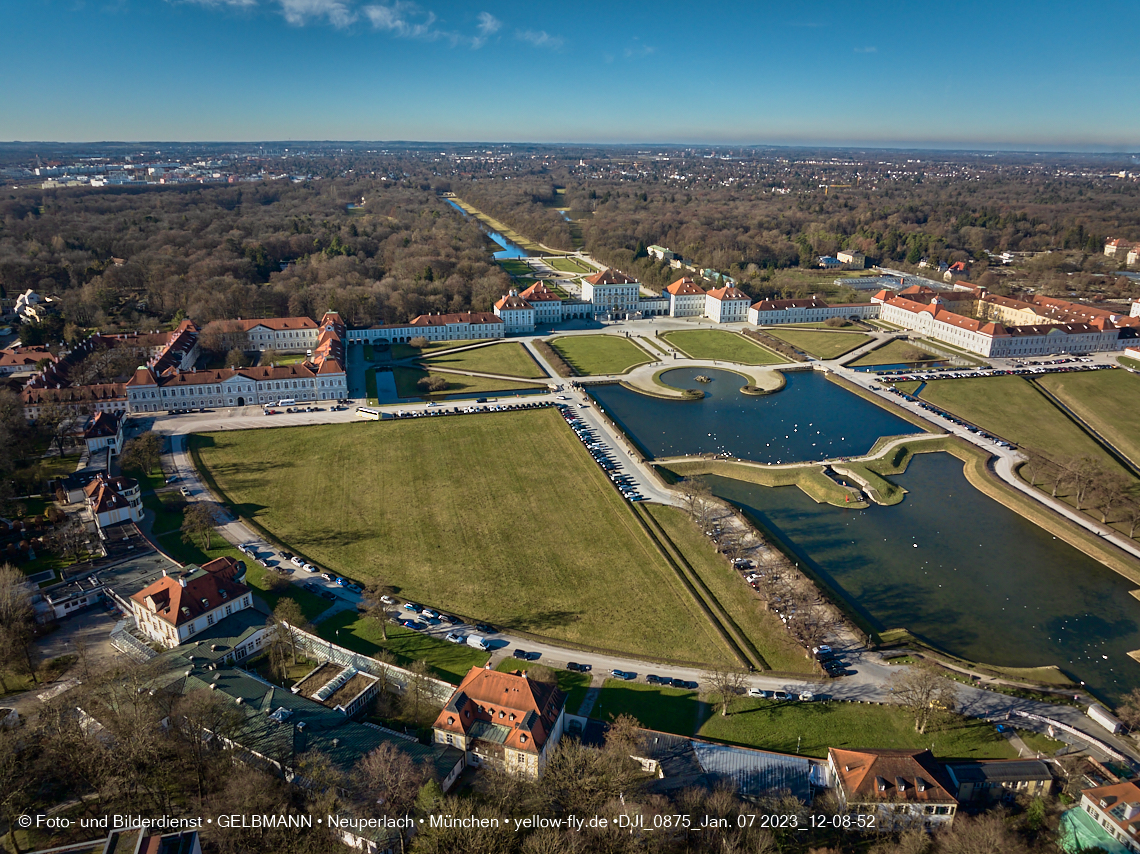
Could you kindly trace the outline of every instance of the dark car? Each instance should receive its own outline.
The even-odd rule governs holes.
[[[462,624],[463,620],[457,616],[446,614],[440,614],[440,618],[451,625],[455,625]]]
[[[637,674],[633,672],[618,670],[616,669],[611,671],[611,675],[616,678],[628,681],[636,679]]]
[[[290,560],[295,556],[291,553],[287,552],[281,552],[281,558],[286,561]]]
[[[404,620],[399,624],[404,627],[415,630],[423,630],[427,628],[427,624],[413,620]]]
[[[421,604],[409,601],[404,604],[403,608],[408,610],[420,612],[426,607]]]
[[[528,660],[530,653],[527,652],[521,649],[515,649],[512,653],[514,657],[519,659]]]
[[[328,600],[335,600],[336,598],[335,594],[331,591],[326,589],[320,591],[320,595],[324,598]]]
[[[646,678],[646,682],[653,685],[668,684],[662,677],[657,676],[653,674],[649,674]],[[672,680],[667,680],[670,682]]]
[[[697,682],[689,680],[681,680],[673,679],[674,686],[683,688],[689,690],[697,690],[699,686]]]
[[[303,586],[304,589],[311,592],[318,592],[320,588],[318,585],[310,581],[311,582],[306,582]]]
[[[584,673],[592,671],[592,665],[573,662],[569,662],[567,665],[567,669],[571,671]]]
[[[475,627],[476,631],[482,633],[497,633],[497,631],[492,625],[484,623],[478,623]]]

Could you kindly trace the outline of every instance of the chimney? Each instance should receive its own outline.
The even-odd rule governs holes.
[[[181,587],[185,588],[187,585],[185,575],[180,575],[178,580]]]

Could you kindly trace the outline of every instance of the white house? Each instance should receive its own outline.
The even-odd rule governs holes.
[[[116,454],[121,451],[123,443],[123,419],[117,412],[97,412],[87,423],[83,430],[83,439],[90,454],[109,448]]]
[[[219,334],[227,349],[236,347],[243,350],[264,350],[271,349],[283,352],[302,352],[317,347],[320,327],[309,317],[290,317],[286,318],[241,319],[212,321],[202,331],[202,335]]]
[[[950,784],[945,778],[944,772],[929,750],[846,750],[829,748],[828,765],[842,810],[852,813],[876,813],[879,817],[879,829],[890,830],[910,828],[920,828],[930,831],[949,826],[953,822],[959,803],[949,790]]]
[[[132,612],[137,628],[151,639],[168,647],[179,646],[234,613],[253,607],[251,589],[244,584],[245,570],[244,564],[231,558],[220,558],[201,566],[189,565],[174,576],[163,570],[162,577],[130,597]]]
[[[622,273],[611,269],[605,269],[582,280],[582,298],[592,304],[595,317],[603,315],[623,317],[630,313],[638,311],[640,287],[638,282]]]
[[[818,297],[803,299],[771,300],[762,300],[752,305],[748,311],[748,322],[757,325],[773,325],[799,323],[822,322],[832,317],[851,318],[849,317],[868,318],[879,317],[880,305],[876,303],[840,304],[830,305]]]
[[[722,323],[743,322],[747,320],[751,299],[748,295],[734,287],[727,286],[708,291],[705,296],[705,307],[704,314],[715,322]]]
[[[516,289],[512,288],[507,294],[494,303],[494,314],[502,319],[505,334],[513,334],[533,332],[535,327],[536,310],[527,300],[521,297]]]
[[[563,300],[542,281],[538,281],[520,293],[519,296],[526,300],[535,310],[535,325],[555,324],[561,322],[564,316],[563,309]]]
[[[112,478],[105,473],[100,473],[84,487],[85,503],[92,520],[101,528],[127,521],[140,521],[143,517],[143,510],[139,485],[134,479],[123,477]]]
[[[692,276],[685,276],[666,287],[664,292],[668,294],[669,304],[669,316],[676,317],[682,317],[703,316],[705,312],[706,298],[706,291],[694,282]]]

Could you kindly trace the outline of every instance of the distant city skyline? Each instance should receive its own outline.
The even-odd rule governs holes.
[[[395,0],[47,0],[37,4],[9,4],[0,17],[0,73],[9,84],[0,89],[0,139],[68,141],[129,140],[165,141],[360,140],[805,146],[1036,151],[1134,151],[1140,148],[1140,112],[1131,107],[1138,71],[1134,52],[1118,41],[1117,23],[1132,19],[1135,8],[1120,1],[1088,4],[966,2],[947,7],[897,3],[693,5],[671,2],[529,4],[513,0],[481,0],[480,4]]]

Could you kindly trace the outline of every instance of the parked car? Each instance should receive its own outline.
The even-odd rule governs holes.
[[[419,621],[407,619],[402,621],[400,625],[406,628],[417,630],[423,630],[427,628],[427,625]]]
[[[333,582],[335,578],[330,572],[326,572],[321,573],[321,577],[327,581]]]
[[[637,674],[633,672],[625,671],[615,669],[611,671],[611,675],[616,678],[628,681],[636,679]]]
[[[345,585],[347,590],[358,594],[362,593],[362,589],[360,585],[355,583],[352,583]]]
[[[466,636],[460,633],[454,632],[450,632],[445,639],[449,642],[460,644],[466,644]]]
[[[673,682],[675,687],[679,687],[688,690],[697,690],[699,686],[697,682],[690,680],[682,680],[674,679]]]
[[[412,611],[419,612],[423,610],[424,606],[418,603],[413,602],[409,601],[404,604],[403,608],[407,610]]]
[[[335,600],[336,598],[335,594],[331,591],[326,589],[322,589],[319,594],[324,598],[330,600]]]
[[[298,567],[305,567],[305,561],[298,556],[290,556],[289,561]]]
[[[347,587],[350,583],[345,578],[337,576],[333,579],[334,583],[338,586],[343,587]]]
[[[305,590],[312,592],[316,592],[320,589],[318,585],[311,581],[306,582],[302,585]]]
[[[521,649],[515,649],[512,653],[513,657],[518,659],[529,660],[529,653]]]
[[[421,615],[425,617],[435,618],[439,618],[440,615],[438,611],[430,608],[422,608],[421,611]]]
[[[440,618],[444,621],[452,625],[457,625],[462,624],[463,620],[457,616],[446,614],[440,614]]]
[[[571,671],[584,673],[592,671],[592,665],[588,664],[582,664],[574,662],[569,662],[567,665],[567,669]]]
[[[396,600],[392,597],[387,595],[382,595],[379,600],[384,604],[388,605],[392,605],[396,604]]]
[[[187,497],[191,495],[191,491],[188,487],[182,486],[180,492],[183,496],[187,496]]]
[[[778,690],[773,692],[773,699],[781,701],[785,701],[791,699],[791,697],[786,691]]]
[[[646,675],[646,682],[653,685],[666,684],[662,677],[657,676],[653,674]],[[671,684],[671,680],[669,680],[668,684]]]
[[[478,632],[486,634],[493,634],[498,632],[492,625],[485,623],[478,623],[475,627]]]

